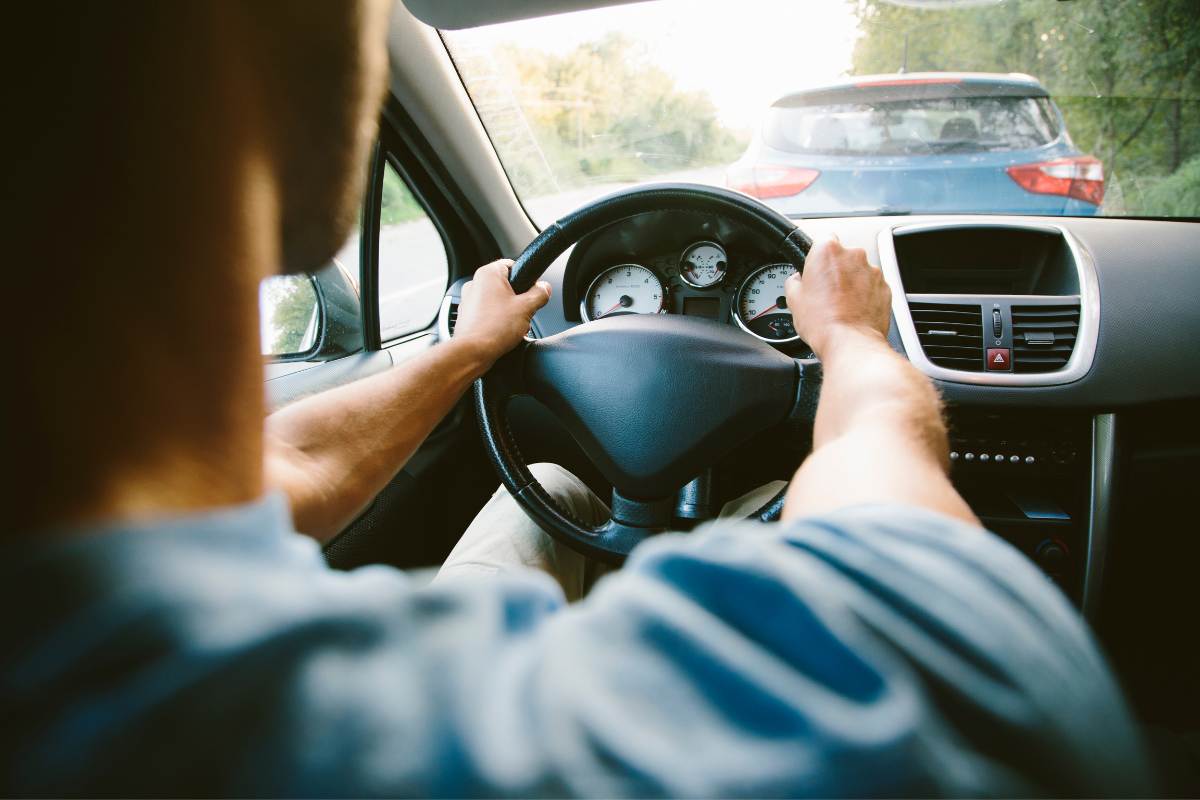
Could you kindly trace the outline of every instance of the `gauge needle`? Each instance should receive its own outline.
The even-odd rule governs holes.
[[[633,303],[632,299],[627,295],[622,295],[619,301],[610,308],[601,314],[600,317],[606,316],[621,307],[630,307]]]
[[[752,322],[757,319],[761,317],[774,310],[778,309],[778,304],[776,303],[765,309],[754,316],[747,322]]]

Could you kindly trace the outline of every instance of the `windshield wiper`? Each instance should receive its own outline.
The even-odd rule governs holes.
[[[990,151],[1004,146],[1004,142],[995,140],[960,139],[942,140],[927,142],[929,148],[937,152],[970,151]]]

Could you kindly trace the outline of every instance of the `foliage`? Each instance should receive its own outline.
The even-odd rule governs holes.
[[[859,15],[861,36],[853,54],[855,74],[895,72],[907,63],[907,71],[1023,72],[1034,75],[1046,86],[1063,112],[1071,137],[1081,149],[1102,159],[1110,183],[1106,213],[1149,214],[1143,205],[1163,178],[1179,171],[1173,186],[1186,186],[1185,196],[1196,198],[1197,171],[1184,169],[1185,162],[1200,154],[1200,25],[1196,25],[1197,0],[1074,0],[1065,3],[1046,0],[1005,0],[990,6],[932,10],[888,4],[877,0],[848,0]],[[1181,210],[1200,216],[1200,205]]]
[[[264,342],[264,355],[286,355],[306,351],[312,344],[304,341],[317,301],[316,294],[309,277],[288,275],[271,277],[263,280],[260,291],[260,312],[268,319],[269,337]]]
[[[1197,216],[1200,209],[1200,156],[1187,162],[1173,174],[1159,182],[1145,193],[1139,213],[1151,216]]]
[[[457,53],[463,73],[472,77],[472,92],[513,181],[523,195],[541,194],[599,181],[638,181],[663,172],[733,161],[746,145],[719,122],[714,104],[705,93],[681,90],[667,73],[651,62],[644,47],[621,34],[611,33],[596,41],[587,42],[561,55],[509,45],[499,48],[491,58],[482,54]],[[508,95],[509,87],[518,87],[519,96]]]
[[[381,204],[381,226],[388,226],[414,220],[425,216],[425,212],[411,192],[397,173],[390,168],[384,170]]]

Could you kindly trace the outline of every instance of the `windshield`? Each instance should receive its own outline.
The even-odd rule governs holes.
[[[545,225],[584,202],[623,187],[650,181],[690,181],[730,187],[752,194],[790,216],[919,212],[1192,217],[1200,214],[1200,28],[1193,19],[1195,0],[808,0],[658,1],[575,12],[460,31],[443,31],[443,38],[517,193],[536,224]]]

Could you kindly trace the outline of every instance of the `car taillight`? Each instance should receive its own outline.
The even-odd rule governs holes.
[[[820,174],[819,170],[807,168],[766,165],[739,169],[731,169],[727,175],[727,183],[729,187],[761,199],[778,198],[797,194],[803,191],[815,181]]]
[[[1100,160],[1090,156],[1080,156],[1035,163],[1010,166],[1006,170],[1009,176],[1025,190],[1033,193],[1057,195],[1073,198],[1098,205],[1102,202],[1105,190],[1103,166]]]

